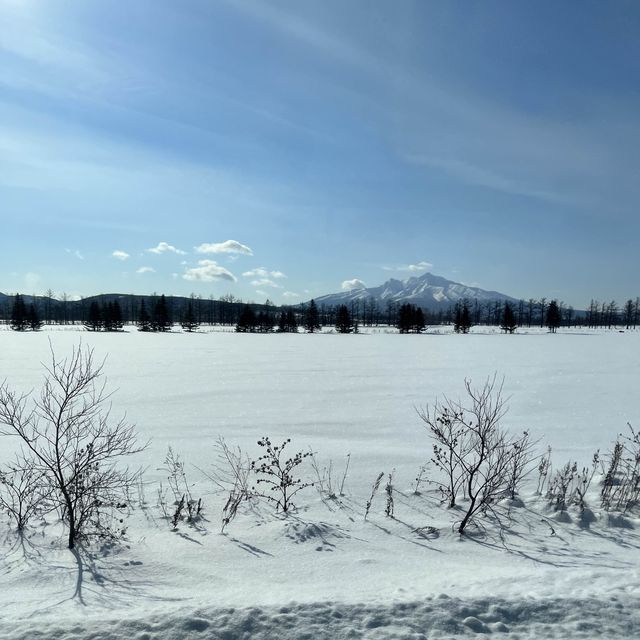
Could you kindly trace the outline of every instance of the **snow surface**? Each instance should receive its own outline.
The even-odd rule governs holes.
[[[606,450],[628,421],[638,424],[637,388],[640,381],[640,333],[572,331],[555,335],[539,332],[503,336],[488,330],[468,335],[395,335],[382,330],[360,335],[237,335],[229,332],[92,334],[68,328],[50,328],[37,335],[0,331],[0,377],[22,391],[40,387],[50,339],[58,356],[82,341],[107,359],[105,370],[113,395],[114,414],[125,412],[149,446],[136,461],[147,469],[141,499],[128,520],[128,536],[122,545],[67,551],[57,522],[34,523],[22,540],[7,527],[0,532],[0,638],[75,639],[234,638],[449,638],[494,633],[501,637],[544,638],[640,637],[640,521],[635,517],[607,517],[593,500],[586,518],[573,510],[559,520],[528,487],[519,503],[502,506],[508,527],[501,536],[494,522],[462,540],[451,528],[459,513],[442,508],[432,492],[413,493],[412,484],[420,466],[430,458],[430,442],[414,410],[441,395],[459,396],[465,376],[479,383],[496,372],[504,376],[510,411],[503,424],[516,432],[526,428],[553,448],[554,465],[571,459],[587,465],[596,449]],[[257,456],[257,440],[265,434],[276,440],[292,437],[291,451],[313,449],[321,466],[333,460],[334,476],[340,477],[348,452],[352,456],[344,496],[329,500],[310,487],[297,496],[298,511],[285,518],[260,505],[245,510],[220,534],[220,512],[224,499],[200,471],[211,468],[217,435]],[[205,502],[205,521],[172,531],[157,505],[157,486],[167,475],[161,468],[168,444],[185,459],[193,494]],[[367,522],[363,509],[378,472],[395,470],[395,519],[384,517],[384,493],[377,494]],[[13,444],[5,437],[1,456],[6,460]],[[302,473],[313,481],[309,465]]]

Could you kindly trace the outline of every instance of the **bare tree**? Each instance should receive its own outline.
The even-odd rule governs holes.
[[[137,445],[133,427],[124,420],[112,421],[110,414],[110,394],[106,393],[102,372],[104,362],[95,364],[92,349],[74,348],[68,359],[58,360],[52,350],[52,361],[39,396],[34,398],[31,393],[21,395],[10,389],[6,382],[0,385],[0,434],[18,436],[22,445],[22,456],[32,461],[36,472],[41,473],[50,498],[68,529],[68,545],[71,550],[82,536],[116,536],[110,522],[115,514],[123,514],[129,504],[129,490],[139,475],[117,465],[120,459],[141,451],[144,447]]]
[[[493,510],[493,506],[498,499],[510,495],[515,495],[520,481],[529,465],[531,445],[527,431],[519,436],[510,436],[501,428],[500,423],[507,411],[506,402],[502,394],[502,384],[498,385],[495,376],[485,382],[481,388],[474,388],[469,380],[464,381],[469,404],[445,399],[433,407],[418,412],[434,440],[434,462],[438,468],[445,472],[446,480],[441,486],[449,501],[449,506],[455,506],[457,493],[462,489],[466,501],[464,505],[465,512],[458,526],[458,533],[463,534],[468,524],[478,516]]]

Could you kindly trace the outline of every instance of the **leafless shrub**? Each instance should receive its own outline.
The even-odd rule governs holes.
[[[604,479],[601,494],[601,506],[607,510],[617,510],[626,513],[640,503],[640,432],[636,432],[628,422],[629,435],[621,434],[615,444],[613,451],[610,455],[608,469]]]
[[[421,488],[423,484],[427,482],[426,476],[428,469],[428,463],[420,466],[418,473],[412,485],[413,489],[413,494],[417,496],[421,494]]]
[[[295,454],[290,458],[284,459],[283,453],[290,441],[290,437],[279,446],[272,444],[269,437],[264,436],[257,444],[265,450],[264,454],[251,462],[251,468],[258,476],[256,484],[263,486],[263,492],[259,491],[256,487],[252,487],[252,493],[276,505],[276,511],[289,512],[293,505],[292,498],[299,492],[305,488],[313,486],[313,482],[305,482],[294,475],[294,470],[303,463],[304,459],[310,456],[309,452],[305,453],[299,452]]]
[[[496,501],[517,491],[518,485],[530,463],[531,445],[527,431],[519,436],[510,436],[501,428],[500,423],[507,411],[506,402],[502,395],[502,384],[498,385],[495,376],[485,382],[481,388],[473,388],[470,380],[464,380],[468,404],[446,399],[418,412],[420,418],[426,425],[434,441],[434,452],[433,463],[446,477],[439,485],[442,494],[450,507],[456,506],[457,497],[461,491],[465,500],[464,513],[456,529],[462,535],[469,523],[476,521],[476,517],[494,509]]]
[[[541,457],[537,468],[538,474],[538,479],[536,491],[536,495],[541,495],[547,482],[551,469],[551,447],[549,446],[545,455]]]
[[[202,471],[206,477],[210,479],[219,490],[225,493],[227,497],[222,512],[222,522],[221,533],[234,520],[242,503],[250,501],[253,496],[250,486],[251,461],[239,446],[233,448],[227,444],[223,437],[219,437],[215,445],[216,459],[210,470]]]
[[[122,533],[121,520],[129,505],[129,490],[135,484],[138,474],[117,466],[121,459],[144,449],[137,445],[133,427],[123,419],[114,423],[110,415],[109,394],[105,392],[106,382],[102,380],[103,363],[95,364],[92,349],[74,348],[68,359],[58,360],[53,352],[43,387],[37,399],[30,394],[21,395],[10,389],[6,382],[0,385],[0,434],[18,436],[23,446],[23,455],[31,460],[35,471],[42,474],[49,498],[55,505],[68,529],[68,546],[72,549],[81,536],[116,537]],[[118,513],[116,529],[112,525],[113,513]]]
[[[394,517],[394,500],[393,493],[394,489],[393,486],[393,472],[388,474],[388,478],[385,487],[386,500],[385,511],[385,516],[392,518]]]
[[[37,466],[32,458],[19,458],[5,469],[0,470],[0,509],[6,512],[15,522],[18,530],[22,532],[31,518],[44,512],[49,504],[46,497],[46,480],[44,474]]]
[[[371,493],[369,498],[366,504],[365,511],[364,519],[366,520],[369,514],[375,495],[379,488],[381,481],[384,476],[384,472],[380,472],[373,484]]]
[[[348,473],[351,453],[347,454],[345,465],[339,483],[335,477],[335,471],[332,459],[328,463],[321,468],[314,452],[310,451],[310,462],[316,478],[314,484],[319,493],[323,496],[331,500],[335,500],[344,495],[344,487]]]
[[[583,467],[580,471],[576,462],[568,462],[555,473],[550,479],[545,497],[554,511],[564,512],[571,505],[577,505],[583,512],[587,506],[586,497],[587,493],[600,462],[599,452],[597,450],[593,455],[591,467]]]
[[[195,522],[201,517],[202,511],[202,499],[193,497],[191,490],[191,486],[187,479],[185,468],[185,464],[180,455],[174,452],[171,446],[169,446],[165,458],[163,470],[167,472],[167,480],[169,489],[173,496],[173,504],[174,508],[170,519],[173,529],[177,528],[178,524],[183,520],[190,524]],[[166,492],[163,497],[162,484],[159,491],[163,501],[166,501]],[[167,511],[166,506],[163,510],[166,517]]]

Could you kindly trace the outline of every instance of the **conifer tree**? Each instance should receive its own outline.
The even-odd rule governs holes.
[[[155,304],[151,324],[152,331],[166,332],[171,330],[172,320],[167,303],[165,295],[163,293]]]
[[[286,331],[288,332],[297,333],[298,329],[297,321],[294,313],[292,309],[289,309],[286,313]]]
[[[546,319],[546,324],[550,331],[550,332],[555,333],[560,325],[561,323],[561,313],[558,304],[556,300],[552,300],[549,304],[547,308]]]
[[[90,331],[99,331],[103,326],[103,315],[102,310],[98,302],[94,300],[90,304],[87,319],[84,324],[85,328]]]
[[[256,328],[256,322],[257,322],[255,313],[249,305],[245,305],[242,310],[239,317],[235,328],[236,332],[255,332]]]
[[[198,329],[199,327],[193,308],[192,302],[189,301],[185,310],[182,318],[181,325],[182,329],[186,332],[192,332]]]
[[[22,296],[20,294],[16,294],[12,309],[10,325],[12,330],[19,331],[25,331],[28,327],[27,309]]]
[[[31,303],[28,308],[27,313],[27,320],[29,327],[32,331],[38,331],[42,328],[43,323],[38,313],[36,305],[33,303]]]
[[[308,307],[305,312],[304,321],[304,327],[307,332],[311,333],[321,330],[321,326],[319,313],[315,302],[312,298]]]
[[[337,311],[336,315],[336,319],[335,328],[338,333],[350,333],[354,331],[354,327],[350,312],[346,305],[340,305]]]
[[[510,303],[507,301],[505,301],[504,306],[502,317],[501,330],[512,334],[515,330],[517,326],[514,313]]]
[[[148,332],[152,330],[151,323],[151,319],[146,307],[144,299],[141,301],[138,316],[137,326],[139,331]]]

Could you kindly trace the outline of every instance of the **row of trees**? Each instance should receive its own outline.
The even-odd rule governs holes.
[[[166,331],[175,320],[187,331],[193,331],[203,324],[237,325],[240,331],[291,331],[294,323],[309,330],[308,314],[312,313],[314,327],[344,325],[337,316],[345,310],[312,302],[306,305],[276,308],[269,300],[264,304],[242,304],[231,295],[218,300],[195,297],[186,298],[159,296],[121,296],[109,295],[81,301],[62,300],[54,301],[48,298],[27,297],[17,294],[0,303],[0,317],[17,330],[36,330],[45,322],[80,322],[93,331],[119,331],[125,323],[135,324],[143,331]],[[473,325],[495,325],[512,332],[517,327],[548,326],[548,313],[554,302],[559,316],[559,327],[581,326],[612,328],[616,327],[635,328],[640,324],[640,298],[629,299],[621,307],[614,301],[603,303],[592,300],[587,310],[578,312],[560,301],[541,298],[509,302],[466,300],[434,312],[406,303],[388,302],[385,310],[374,300],[353,300],[346,306],[353,327],[383,324],[397,327],[400,332],[422,332],[427,325],[453,324],[457,331],[464,333]],[[246,313],[247,307],[253,312],[255,319]],[[284,313],[285,322],[280,322]]]
[[[472,314],[469,303],[466,301],[456,303],[454,318],[454,329],[456,333],[468,333],[473,324],[472,319]],[[562,324],[562,313],[560,304],[554,299],[546,306],[544,322],[541,326],[545,326],[554,334]],[[502,307],[500,315],[500,327],[503,332],[513,334],[519,326],[513,306],[510,302],[505,301]]]
[[[296,314],[293,309],[281,310],[276,324],[276,315],[268,310],[261,310],[257,313],[248,305],[244,305],[235,328],[236,332],[249,333],[269,333],[275,329],[280,333],[297,333],[299,324]],[[313,299],[303,313],[302,325],[307,332],[312,333],[318,331],[322,328],[317,307]]]
[[[11,314],[10,325],[13,330],[20,331],[24,331],[28,330],[37,331],[43,326],[36,307],[33,303],[26,304],[22,296],[18,294],[15,299]]]

